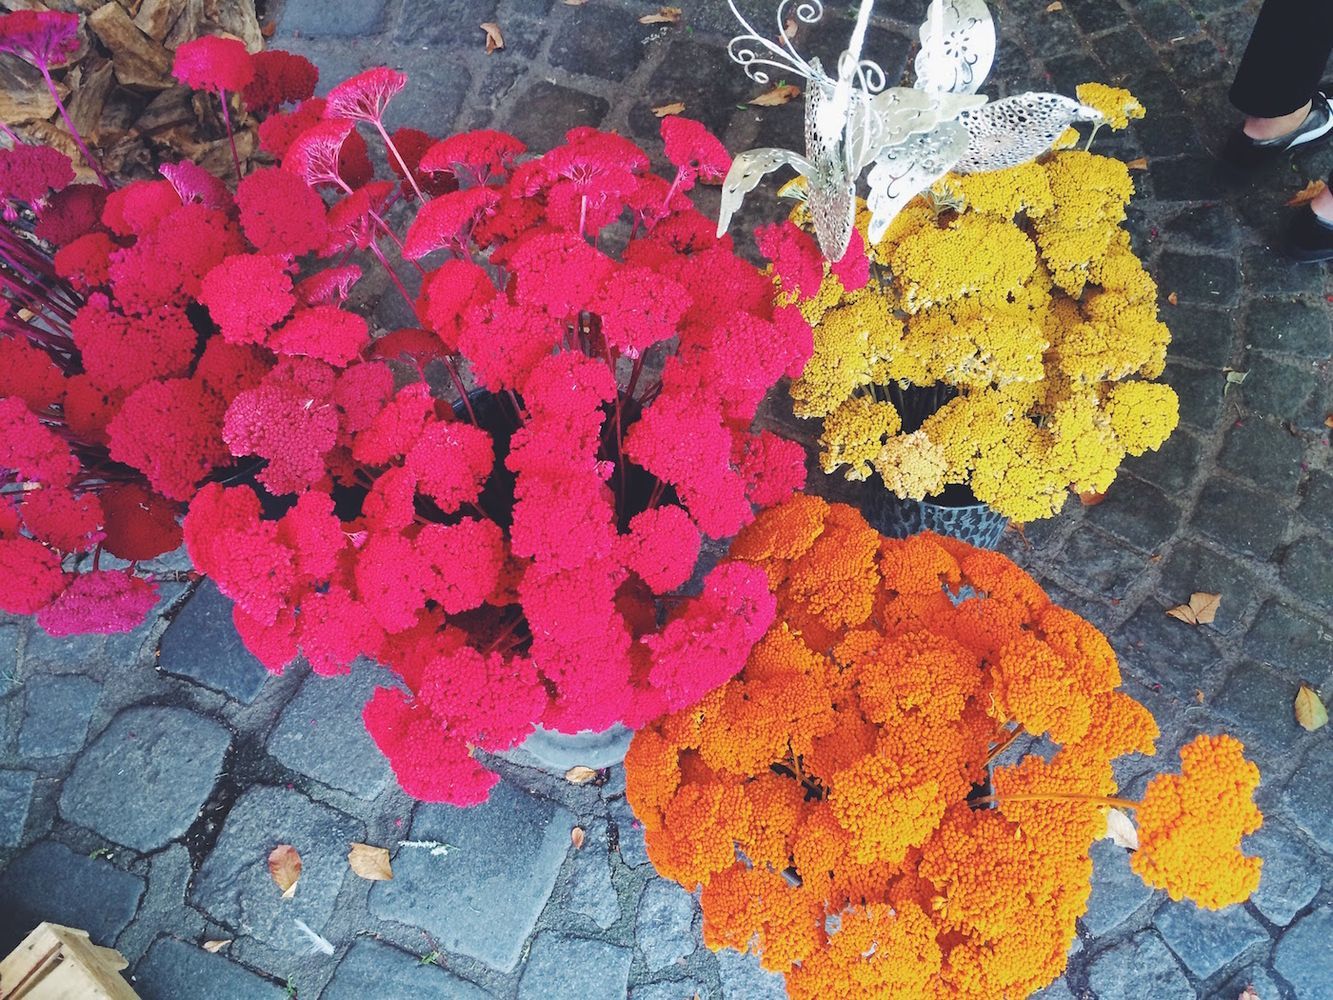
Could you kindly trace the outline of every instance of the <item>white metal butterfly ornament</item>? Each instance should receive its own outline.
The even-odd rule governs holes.
[[[840,260],[847,250],[854,226],[857,182],[868,167],[869,240],[879,242],[893,218],[914,197],[950,171],[965,173],[1002,169],[1044,153],[1072,122],[1101,120],[1101,113],[1070,98],[1048,93],[1024,93],[992,102],[976,92],[990,72],[996,48],[995,26],[984,0],[931,0],[927,18],[920,30],[921,47],[914,64],[916,79],[914,87],[889,87],[881,66],[861,56],[874,0],[862,0],[848,48],[839,56],[835,79],[824,72],[818,59],[805,60],[795,50],[787,27],[789,19],[809,25],[823,18],[822,0],[782,0],[777,9],[778,41],[761,36],[730,0],[727,5],[746,31],[729,41],[730,55],[756,83],[770,84],[772,69],[806,79],[805,155],[779,148],[760,148],[737,154],[723,184],[718,232],[721,238],[744,198],[768,172],[790,165],[806,180],[805,195],[821,250],[828,260]]]

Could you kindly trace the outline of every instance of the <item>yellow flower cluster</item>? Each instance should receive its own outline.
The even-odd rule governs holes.
[[[1078,149],[1064,136],[1045,157],[997,172],[948,176],[902,211],[878,244],[868,246],[873,274],[866,288],[849,291],[830,273],[817,294],[799,303],[814,329],[814,355],[791,389],[797,416],[823,419],[823,470],[860,481],[876,475],[897,495],[921,500],[952,484],[968,484],[979,499],[1019,522],[1050,516],[1060,511],[1070,492],[1105,492],[1124,457],[1159,447],[1178,423],[1175,392],[1160,382],[1170,333],[1157,316],[1157,286],[1133,251],[1123,224],[1134,185],[1124,162]],[[881,386],[899,388],[949,386],[958,393],[922,423],[903,423]],[[1078,88],[1079,100],[1103,113],[1105,126],[1117,130],[1144,112],[1129,92],[1096,83]],[[865,236],[869,213],[862,208],[856,223]],[[800,211],[792,216],[800,224],[810,224]]]

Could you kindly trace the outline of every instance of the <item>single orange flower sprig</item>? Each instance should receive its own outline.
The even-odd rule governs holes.
[[[1260,776],[1231,737],[1201,737],[1182,750],[1182,774],[1154,778],[1140,803],[1118,798],[1111,762],[1129,753],[1153,754],[1159,731],[1149,711],[1122,691],[1115,653],[1087,621],[1053,604],[1032,578],[1003,556],[928,533],[903,540],[881,538],[854,509],[799,494],[762,514],[735,539],[729,559],[761,567],[777,600],[778,616],[738,676],[691,707],[666,716],[637,732],[626,759],[628,799],[645,827],[649,855],[660,873],[700,893],[705,944],[757,952],[764,967],[786,974],[789,996],[809,999],[1024,997],[1058,977],[1090,893],[1090,844],[1106,834],[1106,807],[1130,808],[1138,814],[1140,846],[1131,864],[1148,883],[1212,909],[1243,899],[1256,887],[1261,860],[1239,854],[1240,840],[1262,822],[1251,798]],[[1014,758],[1011,746],[1022,735],[1044,737],[1043,752]],[[993,795],[977,791],[992,767]]]

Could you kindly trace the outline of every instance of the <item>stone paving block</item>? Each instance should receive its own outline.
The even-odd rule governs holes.
[[[1273,969],[1293,987],[1299,1000],[1333,1000],[1333,928],[1333,908],[1325,907],[1308,914],[1290,927],[1279,942],[1274,952]]]
[[[1240,285],[1240,274],[1236,262],[1228,256],[1209,256],[1189,254],[1168,250],[1161,255],[1155,269],[1155,277],[1161,289],[1168,294],[1175,293],[1179,302],[1223,306],[1229,306],[1235,301]]]
[[[685,959],[696,950],[698,939],[694,927],[696,904],[694,898],[678,884],[661,879],[655,879],[648,884],[640,898],[635,927],[635,937],[643,953],[650,971],[657,972]]]
[[[570,88],[545,81],[538,81],[517,98],[504,128],[536,150],[545,150],[560,145],[566,132],[576,126],[599,126],[611,106],[605,99]]]
[[[1252,246],[1244,249],[1241,259],[1247,285],[1268,295],[1280,295],[1322,292],[1324,276],[1318,268],[1293,268],[1288,261],[1265,246]]]
[[[120,713],[78,758],[63,788],[58,807],[64,819],[91,829],[111,841],[144,852],[154,850],[187,832],[214,786],[230,742],[230,732],[218,723],[183,708],[160,706],[134,706]]]
[[[1246,637],[1245,648],[1247,653],[1284,670],[1319,681],[1326,677],[1333,660],[1333,623],[1317,621],[1290,609],[1274,601],[1264,605]]]
[[[1192,701],[1196,690],[1200,689],[1218,668],[1218,653],[1207,626],[1192,627],[1165,615],[1166,605],[1149,598],[1116,632],[1111,641],[1126,674],[1146,683],[1158,683],[1168,690]],[[1180,595],[1179,601],[1188,601],[1189,593]]]
[[[1220,691],[1210,702],[1211,706],[1232,721],[1236,726],[1228,729],[1250,748],[1263,748],[1274,752],[1279,758],[1284,756],[1291,744],[1300,738],[1302,731],[1295,721],[1292,707],[1298,688],[1294,681],[1258,663],[1244,662],[1235,668]]]
[[[1241,365],[1248,373],[1239,390],[1246,406],[1263,414],[1279,418],[1288,418],[1300,412],[1301,406],[1313,393],[1319,383],[1308,360],[1294,362],[1289,358],[1250,353]]]
[[[211,580],[205,580],[180,609],[163,634],[160,645],[159,668],[167,673],[188,679],[246,704],[253,702],[269,673],[244,646],[233,625],[232,602],[220,593]]]
[[[18,660],[18,645],[23,633],[16,625],[5,623],[0,625],[0,698],[4,697],[17,684]]]
[[[1033,994],[1032,1000],[1076,1000],[1074,993],[1070,989],[1065,979],[1062,977],[1057,979],[1049,986]]]
[[[742,954],[732,949],[725,948],[716,953],[723,1000],[786,1000],[787,996],[784,977],[780,974],[762,968],[757,957],[751,954]]]
[[[1248,987],[1262,1000],[1269,998],[1280,998],[1282,993],[1267,970],[1261,965],[1256,963],[1242,969],[1230,978],[1226,984],[1217,991],[1217,996],[1223,998],[1240,997]]]
[[[633,956],[632,950],[604,942],[559,935],[551,931],[544,931],[535,938],[519,984],[518,1000],[622,1000],[626,995],[628,978]]]
[[[189,900],[215,920],[234,931],[288,952],[305,953],[310,943],[293,922],[299,917],[313,930],[320,931],[333,911],[335,898],[349,870],[346,859],[351,843],[364,840],[363,824],[294,790],[255,785],[241,795],[227,816],[217,842],[197,872],[190,889]],[[287,900],[277,891],[267,867],[268,855],[278,844],[290,844],[301,854],[302,868],[294,897]]]
[[[1264,860],[1259,887],[1251,897],[1251,902],[1267,919],[1280,926],[1285,926],[1314,899],[1322,884],[1319,859],[1287,829],[1268,817],[1259,830],[1244,840],[1243,848],[1246,853],[1261,856]]]
[[[101,690],[100,685],[92,679],[76,675],[44,675],[31,678],[24,687],[24,718],[19,735],[19,753],[28,758],[51,757],[75,752],[83,745],[92,713]]]
[[[1329,311],[1322,305],[1317,306],[1295,301],[1260,299],[1251,304],[1245,327],[1247,346],[1317,359],[1327,357],[1330,332]]]
[[[1220,911],[1201,910],[1190,901],[1173,902],[1164,905],[1155,916],[1154,926],[1171,949],[1191,972],[1201,979],[1207,979],[1251,947],[1269,939],[1262,925],[1241,906],[1233,906]]]
[[[1175,531],[1181,519],[1181,512],[1165,493],[1155,487],[1126,477],[1111,486],[1104,501],[1088,511],[1087,518],[1090,523],[1108,531],[1142,551],[1151,552],[1162,545]]]
[[[642,823],[635,817],[627,800],[623,798],[610,802],[610,816],[617,829],[617,849],[625,863],[631,867],[637,868],[650,863],[645,842],[645,833]]]
[[[0,769],[0,847],[16,847],[21,842],[32,798],[36,775],[33,771]]]
[[[1180,400],[1179,407],[1180,420],[1184,424],[1210,433],[1221,413],[1226,383],[1224,374],[1220,369],[1191,367],[1170,361],[1164,370],[1163,381],[1176,391]]]
[[[1182,240],[1212,250],[1227,250],[1236,242],[1237,230],[1234,213],[1228,205],[1220,203],[1193,207],[1177,214],[1161,227],[1162,236],[1167,245],[1178,245]],[[1193,311],[1184,302],[1182,297],[1180,307],[1171,311],[1169,315],[1172,334],[1172,349],[1176,348],[1182,319]],[[1231,343],[1229,314],[1211,313],[1210,323],[1215,328],[1227,330],[1226,343]]]
[[[1311,472],[1305,487],[1304,495],[1299,508],[1300,514],[1311,524],[1322,529],[1326,532],[1333,533],[1333,475],[1320,471]]]
[[[377,681],[384,677],[372,663],[357,662],[349,675],[327,677],[312,674],[303,681],[297,694],[284,710],[267,742],[267,751],[284,765],[326,784],[367,800],[374,798],[385,788],[392,774],[391,768],[366,731],[361,718],[362,707],[369,698]]]
[[[1188,9],[1176,0],[1142,0],[1133,4],[1133,15],[1143,29],[1146,36],[1163,44],[1174,43],[1178,39],[1196,35],[1199,31],[1199,26]]]
[[[427,803],[419,804],[411,826],[411,840],[436,841],[453,846],[446,856],[433,856],[424,849],[400,849],[393,860],[395,879],[373,885],[369,898],[370,911],[377,917],[420,927],[435,938],[441,949],[475,958],[505,973],[518,964],[524,944],[553,889],[555,879],[570,846],[570,831],[575,824],[573,814],[549,801],[525,794],[508,783],[500,782],[483,805],[463,809]]]
[[[688,116],[701,121],[716,134],[722,135],[738,106],[765,89],[748,80],[719,48],[698,43],[684,36],[676,35],[671,41],[665,57],[644,88],[644,98],[631,109],[629,120],[633,133],[641,139],[660,135],[660,120],[650,111],[653,105],[673,101],[685,102]]]
[[[328,985],[320,996],[320,1000],[369,1000],[374,997],[397,998],[431,998],[435,1000],[489,1000],[490,994],[478,986],[458,977],[436,965],[422,963],[418,957],[374,939],[362,937],[355,941],[344,956]]]
[[[19,854],[0,875],[0,950],[7,954],[36,924],[45,920],[87,930],[93,943],[110,947],[134,917],[145,890],[145,881],[140,877],[118,870],[104,860],[90,858],[56,842],[42,841]]]
[[[1127,851],[1104,839],[1093,843],[1090,853],[1094,866],[1091,891],[1087,911],[1081,919],[1083,925],[1095,938],[1104,935],[1116,928],[1147,903],[1154,893],[1130,868]]]
[[[1308,535],[1298,539],[1290,545],[1281,560],[1281,574],[1283,582],[1305,600],[1318,605],[1333,605],[1333,544],[1323,537]]]
[[[1116,540],[1102,531],[1089,527],[1074,533],[1059,550],[1054,553],[1051,560],[1068,578],[1107,598],[1117,598],[1123,596],[1133,584],[1141,578],[1147,563],[1147,558],[1134,553],[1127,553]]]
[[[1196,154],[1199,147],[1197,139],[1184,139],[1177,137],[1168,141],[1154,156],[1151,143],[1146,147],[1151,157],[1150,168],[1154,194],[1159,201],[1194,201],[1217,198],[1223,191],[1216,161],[1211,157]],[[1184,155],[1174,156],[1171,147],[1185,145]],[[1139,130],[1146,140],[1152,133],[1150,127]],[[1169,294],[1171,289],[1162,285],[1164,294]],[[1140,95],[1140,100],[1148,102],[1149,98]],[[1182,134],[1188,137],[1193,130]],[[1143,89],[1136,84],[1136,90]]]
[[[1149,931],[1143,931],[1105,951],[1092,960],[1089,969],[1089,983],[1098,1000],[1195,1000],[1197,995],[1167,948],[1157,936]]]
[[[640,41],[652,34],[655,28],[638,24],[637,15],[625,10],[587,5],[563,11],[549,53],[549,60],[552,65],[577,73],[621,82],[637,68],[647,47]],[[616,39],[616,44],[606,44],[612,38]]]
[[[362,36],[376,33],[381,29],[384,19],[385,0],[286,0],[282,8],[281,26],[283,35],[298,35],[311,38]]]
[[[1100,0],[1066,0],[1065,7],[1083,32],[1094,33],[1119,27],[1124,23],[1125,18],[1123,10],[1111,6]]]
[[[627,1000],[692,1000],[696,997],[707,996],[706,988],[693,980],[677,980],[677,981],[632,985]]]
[[[431,135],[447,135],[456,130],[455,125],[465,95],[471,83],[471,74],[462,61],[434,50],[411,49],[398,51],[395,67],[409,76],[409,84],[387,107],[384,118],[386,126],[390,130],[406,126],[428,131]],[[484,35],[478,28],[471,40],[479,48],[483,45]]]
[[[1270,490],[1282,496],[1291,496],[1302,475],[1302,463],[1305,457],[1303,443],[1275,421],[1251,417],[1235,423],[1228,429],[1220,458],[1221,465],[1232,473],[1245,477],[1263,489]]]
[[[1269,559],[1280,542],[1289,521],[1289,515],[1277,505],[1272,496],[1227,480],[1212,479],[1204,487],[1196,504],[1192,524],[1195,529],[1236,551],[1263,560]],[[1245,525],[1244,532],[1236,530],[1238,525]]]
[[[1234,311],[1202,305],[1182,304],[1169,313],[1171,340],[1168,350],[1173,359],[1183,357],[1219,369],[1227,365],[1232,353]]]
[[[1333,853],[1333,823],[1329,823],[1329,789],[1333,787],[1333,756],[1326,743],[1317,745],[1309,752],[1288,781],[1282,796],[1283,804],[1298,826],[1325,852]]]
[[[212,1000],[288,1000],[289,994],[284,987],[257,974],[220,953],[210,953],[193,944],[162,936],[153,943],[135,971],[133,986],[142,1000],[180,1000],[191,997]]]
[[[486,21],[498,21],[499,0],[403,0],[393,36],[394,42],[401,46],[421,49],[448,46],[455,49],[480,48],[484,45],[479,24]],[[509,40],[507,19],[502,27],[507,49]]]
[[[1122,469],[1160,488],[1168,495],[1178,495],[1186,490],[1198,474],[1200,463],[1200,447],[1197,440],[1186,432],[1176,431],[1157,450],[1146,452],[1142,455],[1126,459]]]
[[[612,879],[609,861],[606,822],[600,821],[585,824],[585,841],[583,847],[574,853],[564,887],[566,902],[569,910],[587,917],[604,931],[620,919],[622,911]]]

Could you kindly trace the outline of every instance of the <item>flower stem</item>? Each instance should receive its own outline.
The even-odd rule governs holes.
[[[73,140],[89,165],[94,171],[103,187],[108,191],[112,190],[112,184],[99,163],[92,154],[72,121],[64,104],[60,99],[53,80],[47,67],[41,60],[36,64],[57,107],[70,133]]]
[[[238,183],[243,179],[229,111],[229,106],[226,91],[219,86],[218,93],[223,117],[229,141]]]
[[[408,167],[380,121],[376,118],[373,123],[380,135],[386,147],[402,170],[404,175],[420,202],[424,204],[426,200],[415,179],[412,172]]]

